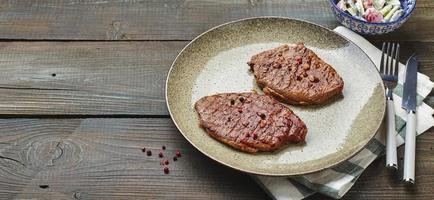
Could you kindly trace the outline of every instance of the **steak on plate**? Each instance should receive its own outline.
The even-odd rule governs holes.
[[[265,93],[272,95],[280,100],[290,104],[305,105],[319,104],[323,103],[332,97],[342,93],[344,83],[342,79],[332,67],[321,59],[311,50],[307,48],[301,43],[294,46],[283,45],[273,49],[254,55],[248,63],[254,74],[258,86],[262,88]]]
[[[195,103],[195,109],[199,115],[200,125],[209,135],[218,140],[237,149],[248,152],[267,151],[272,151],[277,149],[290,142],[300,142],[304,140],[307,133],[307,129],[303,121],[299,118],[288,108],[268,95],[262,95],[255,93],[223,93],[210,96],[203,97]]]

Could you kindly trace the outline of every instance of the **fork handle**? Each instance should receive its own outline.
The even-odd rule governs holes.
[[[410,111],[407,116],[406,132],[405,139],[405,143],[404,164],[404,169],[403,180],[408,183],[412,183],[413,184],[415,180],[415,159],[416,137],[416,114],[412,111]]]
[[[398,169],[397,160],[397,152],[396,139],[395,118],[394,103],[392,99],[387,99],[387,113],[386,122],[387,126],[386,145],[386,167],[394,169]]]

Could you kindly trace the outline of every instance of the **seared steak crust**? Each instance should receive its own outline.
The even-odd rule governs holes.
[[[299,142],[304,141],[307,131],[305,124],[287,107],[267,95],[260,95],[256,93],[224,93],[203,97],[195,103],[195,108],[199,115],[200,121],[200,126],[204,128],[209,135],[216,139],[237,149],[248,152],[267,151],[272,151],[290,142]]]
[[[248,64],[251,68],[253,72],[258,85],[266,93],[274,96],[280,100],[292,104],[305,105],[320,104],[326,101],[332,97],[341,93],[343,89],[344,83],[342,79],[332,67],[321,59],[311,50],[307,48],[301,43],[291,47],[285,45],[263,52],[253,56]]]

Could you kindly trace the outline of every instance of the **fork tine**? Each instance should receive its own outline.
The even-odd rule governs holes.
[[[390,49],[388,49],[387,54],[387,60],[388,58],[387,66],[388,64],[389,73],[387,74],[392,75],[393,73],[393,66],[392,62],[393,62],[392,58],[392,54],[393,48],[396,48],[393,45],[393,43],[389,43],[390,47]]]
[[[385,44],[383,41],[382,48],[382,54],[380,64],[380,73],[384,74],[384,60],[385,48]]]
[[[388,41],[387,46],[386,58],[386,62],[385,67],[386,67],[385,71],[385,74],[389,75],[390,74],[389,70],[390,71],[389,59],[390,55],[390,44]]]
[[[400,46],[398,42],[397,45],[397,46],[395,54],[395,63],[394,76],[398,76],[398,75],[399,67],[398,69],[399,63],[399,56]]]
[[[390,66],[389,70],[390,70],[389,74],[392,75],[394,74],[394,63],[395,51],[396,51],[395,47],[395,43],[391,43],[392,47],[391,45],[390,58]]]
[[[393,75],[394,73],[394,68],[395,64],[394,66],[395,56],[396,51],[395,47],[395,43],[394,42],[390,44],[392,45],[392,46],[390,54],[391,52],[391,58],[390,56],[391,62],[390,60],[391,70],[390,68],[391,72],[390,74]]]

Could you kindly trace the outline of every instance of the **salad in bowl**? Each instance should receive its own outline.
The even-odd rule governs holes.
[[[371,22],[390,22],[395,21],[401,17],[404,13],[401,4],[399,0],[355,0],[357,1],[349,0],[339,0],[337,4],[338,8],[345,12],[349,13],[354,17],[364,21]]]
[[[367,35],[377,35],[391,32],[400,27],[409,17],[415,8],[416,0],[329,0],[333,12],[339,22],[348,28],[356,32]]]

